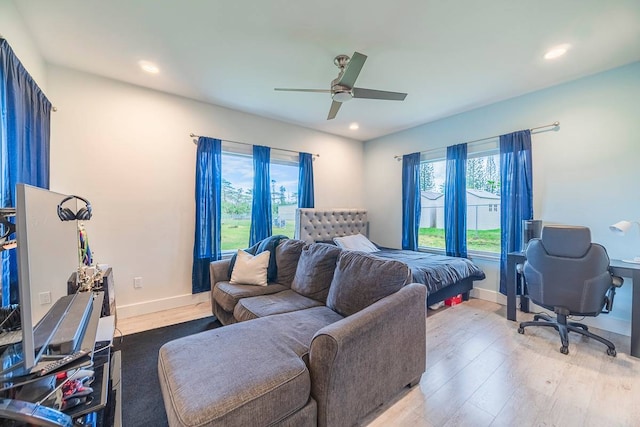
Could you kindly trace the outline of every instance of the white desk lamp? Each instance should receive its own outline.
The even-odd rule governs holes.
[[[637,224],[640,228],[640,223],[637,221],[631,221],[623,220],[609,226],[610,231],[611,231],[618,235],[624,235],[632,228],[633,224]],[[629,259],[623,259],[624,262],[631,263],[640,264],[640,256]]]

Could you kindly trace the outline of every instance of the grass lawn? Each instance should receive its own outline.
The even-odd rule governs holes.
[[[226,250],[243,249],[249,247],[250,223],[249,219],[241,220],[225,219],[221,225],[221,250],[225,251]],[[294,221],[289,221],[284,228],[273,227],[272,232],[273,235],[285,235],[291,238],[294,236]]]
[[[223,221],[221,225],[222,243],[222,251],[226,250],[243,249],[249,247],[250,220],[237,220],[229,219]],[[468,230],[467,235],[467,244],[468,250],[474,250],[492,252],[500,252],[500,229],[492,230]],[[440,248],[445,248],[445,244],[444,229],[430,228],[419,228],[419,246],[426,246]],[[277,235],[281,234],[293,238],[294,234],[294,221],[289,221],[284,228],[273,227],[272,234]]]
[[[490,230],[467,230],[467,249],[490,252],[500,252],[500,229],[494,229]],[[419,228],[418,242],[419,246],[426,246],[440,248],[445,248],[445,242],[444,229],[432,228]]]

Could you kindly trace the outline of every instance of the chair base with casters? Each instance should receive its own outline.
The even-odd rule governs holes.
[[[533,326],[552,327],[560,334],[561,343],[560,352],[565,355],[569,353],[568,347],[569,341],[569,332],[574,332],[596,340],[604,344],[608,347],[606,352],[610,356],[615,357],[617,353],[614,344],[610,341],[589,331],[587,325],[576,322],[567,322],[567,313],[557,312],[557,316],[556,320],[544,313],[535,315],[533,321],[521,322],[518,329],[519,334],[524,334],[525,327]]]

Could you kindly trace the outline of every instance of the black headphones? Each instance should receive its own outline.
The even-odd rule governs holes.
[[[61,221],[84,220],[89,220],[92,215],[92,210],[90,202],[82,197],[73,195],[70,195],[62,200],[57,207],[57,212],[59,217]],[[63,208],[62,205],[67,201],[73,199],[77,199],[83,201],[86,206],[81,208],[75,213],[68,208]]]

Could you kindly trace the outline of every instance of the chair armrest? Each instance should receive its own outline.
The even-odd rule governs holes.
[[[426,286],[419,284],[409,284],[393,294],[350,316],[323,328],[316,333],[310,346],[309,365],[312,382],[311,394],[318,404],[318,426],[351,426],[368,413],[391,398],[406,386],[417,384],[426,366]]]
[[[229,273],[230,259],[225,259],[221,260],[217,260],[210,263],[210,275],[211,289],[213,290],[215,284],[221,281],[229,281],[230,279]]]

